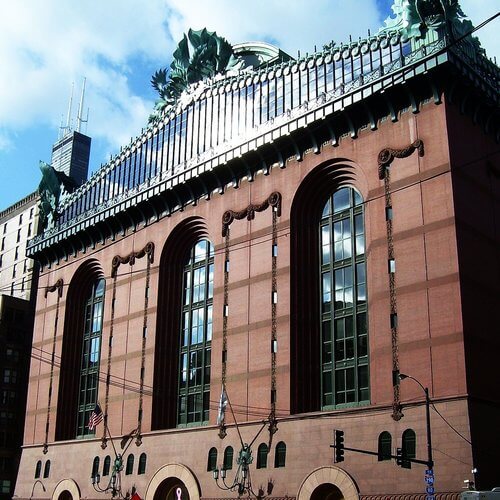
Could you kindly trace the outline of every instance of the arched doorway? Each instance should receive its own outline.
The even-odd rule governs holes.
[[[200,500],[200,488],[197,480],[192,471],[182,464],[169,464],[162,467],[155,473],[150,482],[146,491],[145,500]]]
[[[74,480],[70,479],[64,479],[57,484],[52,495],[52,500],[80,500],[81,497],[79,488],[77,484]]]
[[[330,483],[326,483],[319,486],[314,490],[311,496],[311,500],[345,500],[342,491],[336,486]]]
[[[190,500],[189,493],[184,483],[180,479],[175,477],[170,477],[172,478],[165,479],[158,487],[154,495],[153,500]]]
[[[357,486],[352,477],[346,471],[337,467],[331,466],[329,467],[321,467],[313,471],[305,478],[300,487],[297,496],[297,500],[359,500],[359,491]]]

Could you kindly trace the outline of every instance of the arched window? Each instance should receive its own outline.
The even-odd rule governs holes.
[[[384,431],[379,435],[378,442],[378,461],[390,460],[392,452],[392,438],[390,432]]]
[[[134,461],[134,456],[133,454],[129,454],[127,458],[126,469],[126,475],[129,475],[133,473]]]
[[[47,460],[44,467],[44,471],[43,476],[44,478],[48,478],[50,474],[50,468],[51,464],[50,460]]]
[[[40,478],[41,473],[42,463],[40,459],[38,462],[37,460],[35,471],[35,475],[34,477],[35,479]]]
[[[369,404],[368,334],[365,268],[365,244],[363,219],[364,205],[361,197],[353,188],[341,185],[349,180],[364,185],[363,170],[353,163],[340,158],[320,164],[303,179],[295,195],[290,210],[290,405],[293,414]]]
[[[343,187],[336,191],[328,200],[324,207],[320,224],[321,322],[321,366],[322,378],[321,385],[322,409],[336,408],[369,401],[367,323],[366,276],[363,207],[362,197],[352,188]]]
[[[207,466],[207,471],[209,472],[215,470],[217,467],[217,449],[213,446],[209,451],[208,455]]]
[[[213,298],[213,245],[204,238],[193,245],[187,257],[183,272],[182,316],[180,338],[177,424],[182,427],[209,421],[211,351]]]
[[[106,456],[104,460],[103,465],[102,475],[104,476],[108,476],[110,472],[110,468],[111,460],[110,455]]]
[[[58,392],[55,437],[56,441],[68,440],[89,435],[94,435],[95,431],[88,431],[89,416],[95,408],[98,397],[98,384],[100,363],[102,323],[105,288],[102,269],[98,261],[94,259],[88,259],[75,271],[68,288],[65,303],[64,329],[62,339],[61,363]]]
[[[282,441],[281,441],[277,443],[275,450],[275,456],[274,467],[276,468],[285,467],[286,461],[286,444]]]
[[[257,459],[257,463],[256,468],[258,469],[267,467],[267,459],[269,451],[268,447],[265,443],[261,443],[258,448]]]
[[[225,448],[224,454],[223,469],[228,470],[232,469],[233,465],[233,458],[234,452],[232,447],[230,446],[229,446]]]
[[[85,309],[85,316],[83,335],[83,341],[80,374],[80,389],[79,393],[77,435],[82,436],[95,433],[95,429],[91,431],[87,428],[90,415],[94,409],[97,402],[97,395],[99,379],[99,373],[101,346],[101,340],[103,320],[103,308],[105,285],[105,279],[100,279],[95,282],[87,299]]]
[[[138,474],[141,475],[141,474],[145,474],[146,470],[146,467],[147,457],[145,453],[142,453],[139,458],[138,470]]]
[[[99,472],[100,459],[97,455],[93,460],[92,470],[91,475],[92,478],[97,476],[97,475]]]
[[[402,454],[403,458],[416,458],[416,434],[412,429],[408,429],[403,432],[402,437]]]

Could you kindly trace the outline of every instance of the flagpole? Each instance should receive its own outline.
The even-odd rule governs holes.
[[[239,426],[234,413],[229,397],[226,389],[226,397],[233,417],[234,423],[235,421],[235,426],[239,436],[241,445],[244,446],[244,444],[240,431]]]
[[[107,430],[108,436],[109,434],[109,439],[111,442],[113,450],[114,450],[115,456],[116,457],[118,456],[113,440],[113,439],[109,430],[109,428],[107,424],[107,414],[104,419],[105,433]]]

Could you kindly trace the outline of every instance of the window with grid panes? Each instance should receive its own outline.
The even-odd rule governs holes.
[[[320,225],[321,299],[321,365],[322,409],[328,409],[367,403],[369,398],[366,279],[366,269],[363,202],[361,195],[351,188],[343,187],[336,191],[325,204]]]
[[[85,306],[85,315],[80,377],[79,399],[77,425],[77,436],[94,435],[96,430],[90,431],[87,426],[90,415],[94,409],[97,401],[99,377],[101,342],[103,319],[103,306],[104,302],[105,282],[103,278],[94,283]]]
[[[178,426],[194,425],[209,421],[211,351],[213,298],[213,278],[214,268],[213,245],[207,240],[200,240],[190,250],[188,261],[184,268],[182,305],[183,305],[180,345],[177,422]]]

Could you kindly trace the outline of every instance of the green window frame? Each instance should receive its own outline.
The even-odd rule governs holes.
[[[91,431],[87,427],[90,415],[94,409],[98,399],[98,391],[101,345],[101,340],[103,324],[104,297],[105,293],[105,279],[99,279],[93,285],[85,305],[84,330],[80,373],[79,396],[77,423],[77,437],[91,436],[95,435],[95,429]]]
[[[214,254],[213,245],[205,238],[195,243],[189,253],[183,273],[182,315],[180,333],[177,426],[181,427],[205,424],[209,422],[210,396],[210,381],[213,299]]]
[[[11,481],[7,479],[2,479],[4,480],[0,480],[0,493],[3,494],[7,494],[11,493]]]
[[[351,187],[341,187],[331,195],[324,206],[319,229],[320,237],[320,285],[321,359],[321,405],[323,410],[354,406],[369,403],[368,327],[367,315],[366,259],[365,252],[364,207],[362,196]]]
[[[102,474],[104,476],[108,476],[110,472],[111,461],[111,457],[108,455],[104,458]]]
[[[47,460],[44,467],[43,478],[48,478],[50,474],[51,462],[50,460]]]
[[[34,478],[36,479],[40,478],[42,465],[42,461],[40,460],[38,460],[36,464],[35,473]]]
[[[233,467],[233,462],[234,452],[233,447],[229,446],[227,447],[226,447],[224,452],[223,469],[227,470],[231,470]]]
[[[207,472],[209,472],[214,471],[217,467],[217,457],[218,453],[216,448],[212,447],[209,451],[208,455],[207,466]]]
[[[146,471],[147,457],[146,453],[142,453],[139,458],[138,471],[138,475],[146,474],[145,473]]]
[[[402,435],[402,453],[403,459],[408,458],[416,458],[416,432],[412,429],[406,429]]]
[[[97,455],[95,458],[94,456],[93,462],[91,474],[91,478],[96,477],[99,472],[100,463],[100,459]]]
[[[280,468],[285,467],[286,463],[286,444],[282,441],[281,441],[277,443],[275,450],[275,456],[274,467],[276,468]]]
[[[256,468],[258,469],[267,468],[267,461],[269,450],[267,444],[263,443],[259,445],[257,455],[257,463]]]
[[[129,454],[127,458],[126,467],[126,475],[130,475],[133,474],[134,460],[134,456],[133,454]]]
[[[391,460],[392,450],[392,438],[391,434],[387,431],[383,431],[379,436],[378,441],[378,460],[381,461]]]

